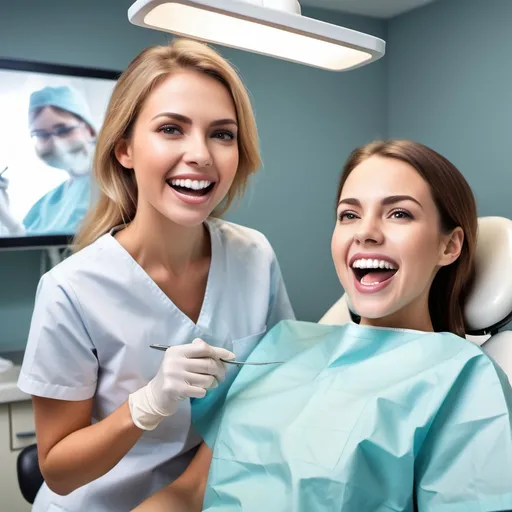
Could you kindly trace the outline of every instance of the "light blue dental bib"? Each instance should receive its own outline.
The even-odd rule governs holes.
[[[226,387],[192,404],[194,426],[214,451],[203,509],[209,511],[334,512],[413,511],[416,505],[419,511],[491,511],[512,509],[512,393],[507,378],[477,346],[452,334],[389,330],[355,325],[331,326],[284,320],[270,331],[251,354],[249,361],[286,361],[282,365],[266,367],[244,366],[234,380],[226,396]]]

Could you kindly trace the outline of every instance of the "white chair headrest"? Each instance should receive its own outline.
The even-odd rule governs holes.
[[[512,261],[512,220],[500,217],[483,217],[478,219],[478,234],[475,261],[475,279],[467,301],[464,313],[467,333],[478,335],[482,335],[496,330],[504,325],[511,319],[512,309],[512,275],[509,271]],[[342,324],[352,320],[352,313],[357,315],[351,306],[349,298],[345,293],[329,310],[321,319],[319,323],[334,324]]]
[[[512,220],[501,217],[483,217],[479,219],[478,234],[475,261],[476,271],[475,278],[464,312],[467,333],[482,334],[501,327],[509,321],[512,310],[512,275],[509,270],[512,263]]]

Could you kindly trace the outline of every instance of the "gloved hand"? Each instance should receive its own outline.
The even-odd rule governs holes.
[[[129,405],[132,418],[136,426],[144,430],[153,430],[166,416],[170,416],[176,412],[180,401],[190,398],[201,398],[205,396],[208,389],[214,388],[225,379],[225,369],[224,364],[220,359],[234,359],[235,355],[231,352],[223,348],[210,346],[200,339],[196,339],[190,344],[170,347],[166,351],[156,376],[144,387],[129,395]]]

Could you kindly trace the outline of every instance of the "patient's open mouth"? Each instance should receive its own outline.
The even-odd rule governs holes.
[[[363,288],[367,288],[368,290],[377,291],[383,288],[386,283],[393,278],[398,270],[398,265],[390,260],[386,259],[372,258],[358,258],[351,262],[351,267],[358,284]]]

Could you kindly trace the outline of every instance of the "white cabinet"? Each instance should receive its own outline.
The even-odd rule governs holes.
[[[31,401],[23,401],[21,402],[14,402],[9,404],[10,419],[11,445],[11,450],[19,450],[36,442],[34,419],[32,405]]]
[[[19,489],[16,466],[18,455],[23,447],[35,443],[35,431],[32,407],[31,401],[23,401],[0,404],[0,510],[7,512],[27,512],[31,511],[31,505],[25,501]]]

